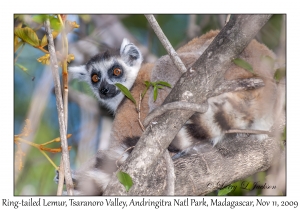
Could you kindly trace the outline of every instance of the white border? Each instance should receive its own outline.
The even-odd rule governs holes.
[[[33,1],[26,0],[10,2],[1,1],[0,5],[1,11],[0,23],[1,29],[1,70],[2,79],[0,88],[2,99],[0,112],[1,120],[1,154],[0,158],[1,174],[1,182],[0,201],[1,209],[11,209],[14,207],[2,207],[2,199],[5,198],[14,201],[25,199],[29,199],[31,197],[13,197],[13,109],[13,13],[48,13],[51,11],[76,14],[77,13],[180,13],[275,13],[287,13],[287,121],[287,156],[288,160],[287,169],[287,197],[239,197],[227,198],[231,200],[255,200],[259,198],[266,200],[288,201],[299,200],[299,176],[300,172],[299,167],[299,133],[299,127],[298,123],[300,115],[299,110],[299,86],[295,85],[299,83],[300,75],[298,30],[299,26],[299,15],[298,6],[295,1],[277,2],[273,0],[263,1],[215,1],[211,2],[207,1],[172,1],[170,9],[167,2],[157,1],[146,2],[138,1],[82,1],[78,2],[74,1]],[[60,198],[52,197],[41,197],[50,200],[64,200],[69,199],[66,197]],[[75,197],[79,200],[99,200],[100,198],[82,197],[84,198]],[[172,200],[175,198],[166,197],[165,200]],[[122,198],[124,200],[129,200],[134,197]],[[149,209],[156,209],[152,207],[142,207]],[[112,209],[121,209],[121,207],[111,208]],[[156,196],[150,198],[159,199]],[[162,206],[158,209],[165,209]],[[70,205],[67,209],[71,209]],[[41,207],[37,209],[45,209]]]

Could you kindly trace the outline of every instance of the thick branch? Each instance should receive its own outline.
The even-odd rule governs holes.
[[[214,147],[208,142],[197,145],[187,152],[190,154],[182,154],[182,156],[173,160],[175,171],[175,195],[204,195],[228,185],[239,180],[242,180],[258,172],[267,170],[277,159],[281,157],[282,152],[278,139],[269,138],[263,141],[255,140],[255,136],[243,137],[232,135]],[[167,179],[166,178],[165,166],[162,161],[157,161],[159,164],[152,170],[157,173],[149,173],[144,185],[152,186],[150,187],[142,189],[139,195],[162,195],[164,191],[163,190],[159,190],[157,186],[163,186]],[[277,188],[273,190],[268,190],[271,195],[277,192]],[[276,185],[279,183],[266,183],[270,185]],[[236,186],[240,189],[244,186]]]
[[[73,184],[71,176],[70,164],[69,159],[69,155],[67,139],[66,127],[64,114],[62,98],[60,80],[58,72],[58,67],[56,55],[54,45],[53,38],[50,27],[50,23],[49,20],[46,20],[45,25],[46,32],[48,41],[49,42],[48,46],[50,55],[51,64],[51,68],[53,76],[55,89],[56,101],[57,108],[58,112],[59,127],[61,139],[62,152],[62,156],[64,163],[64,169],[66,181],[66,183],[68,195],[73,195]]]
[[[280,145],[278,139],[274,138],[269,138],[263,141],[256,140],[254,135],[246,138],[232,135],[225,140],[209,150],[205,149],[207,151],[201,154],[191,154],[174,161],[176,178],[176,184],[175,189],[176,195],[203,195],[226,186],[236,181],[245,179],[249,176],[261,171],[268,169],[280,153]],[[197,192],[194,192],[190,189],[194,182],[197,183],[195,187]],[[189,175],[193,177],[193,181],[185,179]],[[243,186],[237,186],[240,188]]]
[[[218,88],[219,82],[223,80],[225,72],[230,65],[232,59],[237,57],[240,54],[270,17],[270,15],[233,15],[225,26],[207,49],[195,63],[192,67],[193,71],[188,71],[184,73],[172,90],[164,102],[164,104],[174,101],[178,101],[185,100],[191,103],[201,104],[211,97],[214,89]],[[148,193],[146,181],[148,176],[153,170],[157,162],[161,157],[182,126],[194,113],[193,111],[172,110],[165,113],[157,119],[157,123],[147,127],[132,153],[121,167],[121,170],[130,174],[133,179],[134,183],[128,194],[133,195],[138,195],[142,193]],[[116,194],[121,195],[126,193],[124,189],[114,176],[106,189],[105,194]],[[232,171],[229,171],[228,175],[232,175]]]

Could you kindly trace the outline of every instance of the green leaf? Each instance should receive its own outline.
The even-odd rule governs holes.
[[[67,59],[68,64],[69,63],[73,60],[75,59],[75,58],[74,54],[68,54]]]
[[[285,68],[284,68],[278,68],[280,69],[276,69],[274,76],[274,78],[278,83],[284,76],[285,78],[286,70]]]
[[[233,59],[233,62],[237,65],[243,68],[251,73],[255,74],[254,73],[256,72],[254,72],[252,67],[249,63],[244,60],[240,58],[235,58],[237,59]]]
[[[153,90],[153,94],[154,102],[156,101],[158,93],[158,90],[157,85],[155,85]]]
[[[117,83],[115,84],[122,93],[128,98],[136,105],[136,101],[135,100],[128,89],[123,85],[119,83]]]
[[[27,27],[23,28],[15,28],[14,33],[14,34],[20,38],[25,42],[35,47],[38,47],[39,45],[39,40],[37,35],[31,28]]]
[[[14,35],[14,52],[16,52],[20,45],[19,46],[19,41],[17,36]]]
[[[281,140],[284,141],[286,140],[286,127],[285,125],[283,132],[281,136]]]
[[[54,39],[58,36],[60,32],[58,31],[53,30],[52,33],[53,39]]]
[[[148,81],[146,81],[144,82],[146,87],[142,93],[142,99],[146,93],[151,85],[152,84]]]
[[[159,89],[163,89],[164,87],[165,86],[157,85],[158,90]]]
[[[234,188],[233,187],[229,187],[227,186],[223,188],[218,191],[218,196],[222,196],[226,195],[231,192]]]
[[[151,83],[148,81],[143,82],[145,83],[146,87],[150,87]]]
[[[32,18],[32,20],[38,23],[43,24],[47,18],[49,16],[47,15],[34,15]]]
[[[43,47],[47,45],[48,43],[47,37],[45,34],[41,41],[40,46]]]
[[[37,61],[45,65],[49,65],[50,63],[50,54],[48,53],[44,55],[37,59]]]
[[[146,87],[142,93],[142,99],[144,97],[149,88],[150,87]]]
[[[19,67],[19,68],[25,72],[29,70],[28,69],[22,65],[18,63],[15,63],[15,65]]]
[[[61,26],[62,26],[58,18],[51,16],[50,17],[50,24],[51,28],[57,31],[60,31],[61,30]]]
[[[154,87],[155,85],[156,87],[156,82],[150,82],[150,85]]]
[[[163,81],[157,81],[156,84],[164,86],[171,88],[173,87],[167,82]]]
[[[127,192],[128,192],[131,187],[132,187],[133,183],[133,182],[129,174],[125,173],[126,172],[119,171],[116,175],[119,181],[125,188]]]

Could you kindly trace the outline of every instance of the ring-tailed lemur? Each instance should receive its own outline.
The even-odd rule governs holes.
[[[131,151],[123,152],[127,149],[135,145],[142,133],[141,128],[138,124],[138,116],[134,104],[123,95],[114,83],[120,83],[130,89],[134,98],[138,99],[140,94],[145,88],[144,81],[166,81],[173,86],[182,74],[177,72],[169,56],[163,56],[154,64],[147,64],[141,65],[143,59],[140,50],[125,38],[119,51],[115,52],[107,51],[105,53],[96,55],[85,65],[69,68],[70,77],[79,79],[88,83],[97,98],[114,113],[115,117],[111,137],[111,149],[107,151],[100,151],[85,165],[78,170],[74,175],[76,194],[89,195],[101,195],[106,187],[113,173],[116,169],[116,159],[121,164],[128,156]],[[239,129],[269,130],[282,108],[282,99],[279,95],[278,88],[274,79],[274,67],[266,57],[275,60],[275,55],[265,46],[253,39],[243,52],[240,57],[252,65],[255,75],[263,79],[265,86],[260,89],[227,93],[208,99],[209,108],[205,114],[194,114],[183,127],[170,145],[169,150],[173,152],[183,151],[200,140],[209,140],[216,145],[224,136],[226,131],[234,128]],[[190,67],[200,56],[218,33],[218,31],[212,31],[191,41],[177,51],[186,67]],[[171,90],[167,88],[160,91],[155,103],[148,92],[141,103],[141,118],[142,122],[150,111],[161,104]],[[253,74],[232,63],[224,77],[229,80],[253,77]],[[265,139],[266,135],[260,135],[258,139]]]

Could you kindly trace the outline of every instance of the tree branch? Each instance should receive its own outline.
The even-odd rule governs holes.
[[[228,185],[239,180],[242,180],[260,171],[264,171],[280,157],[282,152],[278,139],[273,138],[269,138],[263,141],[255,140],[254,136],[246,137],[237,136],[233,134],[220,143],[213,147],[209,142],[200,144],[193,147],[187,154],[183,154],[179,158],[173,159],[176,180],[175,181],[175,195],[204,195]],[[163,191],[158,189],[160,185],[162,187],[166,181],[165,165],[160,161],[156,161],[159,163],[154,168],[155,173],[149,173],[147,177],[144,181],[147,189],[143,186],[139,195],[162,195]],[[242,188],[242,186],[237,187]]]
[[[69,158],[69,155],[67,139],[66,127],[63,106],[61,88],[59,75],[58,72],[58,66],[55,51],[52,33],[51,32],[49,19],[48,18],[45,22],[45,26],[48,42],[49,54],[50,52],[51,68],[52,72],[54,81],[56,99],[56,103],[58,112],[59,127],[61,139],[62,153],[62,157],[64,164],[64,170],[68,195],[73,195],[73,184],[71,174]]]
[[[201,113],[205,113],[207,111],[208,105],[207,103],[200,104],[190,103],[183,101],[175,101],[177,102],[173,102],[166,104],[165,104],[157,108],[150,113],[149,113],[145,119],[143,124],[145,127],[148,126],[151,121],[155,118],[161,115],[170,110],[187,110]]]
[[[166,163],[167,179],[166,177],[167,183],[165,193],[165,195],[175,195],[175,173],[174,164],[172,160],[168,151],[166,150],[164,154],[164,159]]]
[[[201,104],[214,95],[213,90],[219,88],[219,81],[223,81],[225,71],[231,65],[231,60],[240,54],[271,16],[272,15],[232,15],[229,21],[206,50],[192,66],[193,71],[188,71],[182,75],[164,102],[166,104],[175,101],[187,100],[187,102]],[[167,112],[156,119],[157,124],[152,124],[148,126],[129,157],[121,167],[121,170],[127,172],[132,177],[134,184],[128,193],[130,195],[151,194],[150,190],[147,184],[147,179],[154,170],[165,151],[180,129],[183,125],[194,113],[193,111],[173,110]],[[105,195],[109,194],[126,195],[125,190],[114,176],[105,191]],[[256,168],[251,170],[251,172],[266,169],[271,161],[265,161],[267,165],[262,165],[261,158]],[[228,165],[227,172],[227,176],[232,176],[236,171],[234,165]],[[218,154],[211,153],[210,158],[219,157],[223,155],[218,150]],[[246,158],[241,151],[239,158]],[[194,194],[198,194],[198,182]],[[189,194],[189,192],[185,192],[179,191],[180,194]],[[178,178],[176,174],[176,187]],[[179,188],[175,188],[176,194]],[[188,166],[193,167],[193,163]],[[196,164],[201,164],[201,162],[197,162]],[[185,179],[188,177],[185,173]],[[189,95],[188,99],[185,95]],[[148,157],[151,153],[151,158]]]
[[[179,70],[183,73],[186,72],[186,68],[185,66],[175,51],[167,38],[164,34],[156,20],[153,15],[145,15],[145,16],[161,42],[164,47],[167,51],[173,62],[177,68]]]

